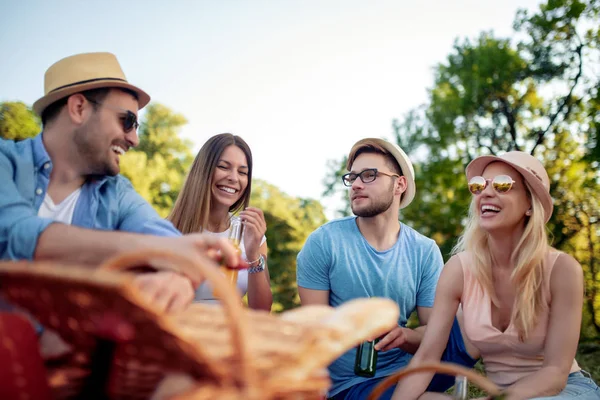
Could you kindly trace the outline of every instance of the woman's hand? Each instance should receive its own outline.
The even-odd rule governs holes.
[[[243,238],[246,256],[248,263],[252,263],[257,260],[262,255],[266,258],[267,252],[267,246],[266,242],[261,244],[263,237],[266,232],[266,222],[262,210],[254,207],[249,207],[240,213],[240,217],[244,226],[243,234]],[[270,311],[272,306],[272,295],[270,285],[270,279],[265,259],[264,269],[261,272],[249,273],[248,278],[248,303],[251,308]],[[250,265],[251,267],[256,265]]]
[[[266,222],[262,210],[255,207],[248,207],[243,211],[239,213],[244,226],[243,237],[246,255],[249,262],[251,262],[259,258],[260,254],[259,251],[262,239],[266,232]]]

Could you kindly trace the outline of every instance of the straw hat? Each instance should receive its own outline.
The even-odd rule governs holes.
[[[489,164],[496,161],[502,162],[512,167],[519,172],[531,187],[536,196],[540,199],[544,209],[545,219],[547,223],[553,212],[553,201],[549,192],[550,186],[550,181],[547,173],[541,162],[530,154],[520,151],[511,151],[499,156],[481,156],[473,160],[466,168],[466,174],[468,182],[474,176],[480,176]]]
[[[403,176],[405,176],[407,180],[407,188],[403,196],[399,206],[400,209],[407,207],[411,203],[415,196],[416,191],[415,176],[413,165],[405,152],[397,145],[378,138],[365,138],[355,143],[352,148],[350,154],[354,154],[359,148],[367,146],[371,144],[376,144],[388,151],[397,161],[402,171]],[[347,165],[347,169],[350,171],[351,165]]]
[[[73,94],[87,90],[101,88],[125,88],[137,93],[139,102],[139,110],[149,103],[150,97],[147,93],[135,86],[128,83],[115,55],[105,52],[78,54],[61,59],[49,67],[45,74],[44,83],[44,96],[36,101],[33,105],[33,110],[40,116],[45,108],[56,101]]]

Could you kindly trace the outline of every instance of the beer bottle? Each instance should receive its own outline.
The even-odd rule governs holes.
[[[356,375],[360,376],[369,377],[374,377],[376,372],[377,357],[378,353],[375,349],[375,345],[378,341],[378,339],[370,341],[365,341],[358,345],[356,349],[356,355],[354,371]]]

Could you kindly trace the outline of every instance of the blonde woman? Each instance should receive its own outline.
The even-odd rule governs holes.
[[[410,365],[439,360],[458,307],[462,304],[465,334],[481,354],[488,378],[507,391],[508,399],[563,399],[600,400],[600,389],[578,365],[574,358],[579,338],[583,297],[583,273],[580,265],[573,257],[552,248],[548,242],[545,227],[553,211],[552,199],[549,193],[549,178],[541,163],[529,154],[515,151],[499,156],[484,156],[471,161],[466,170],[469,190],[473,194],[467,226],[455,249],[454,255],[445,266],[438,284],[433,310],[422,342]],[[413,379],[400,382],[394,394],[394,399],[439,398],[444,395],[429,393],[422,395],[431,376],[424,374]]]
[[[242,256],[249,264],[249,270],[239,270],[237,284],[238,291],[242,297],[247,293],[249,306],[254,309],[271,310],[272,296],[270,285],[270,280],[267,264],[266,222],[262,210],[249,206],[252,175],[252,153],[246,142],[240,137],[227,133],[223,133],[212,137],[204,144],[196,157],[172,211],[168,218],[182,233],[202,232],[211,235],[225,237],[229,236],[231,216],[238,213],[243,225],[243,235],[240,245]],[[196,291],[195,301],[213,303],[218,302],[209,286],[203,284]]]

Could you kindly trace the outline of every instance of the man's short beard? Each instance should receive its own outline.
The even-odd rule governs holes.
[[[354,214],[359,217],[368,218],[374,217],[385,212],[392,206],[394,198],[393,193],[390,193],[389,199],[384,199],[364,209],[358,210],[358,211],[351,207]]]
[[[116,176],[120,171],[112,169],[108,161],[109,160],[98,158],[104,150],[98,147],[98,143],[94,142],[101,133],[95,130],[91,131],[89,130],[97,127],[95,120],[89,120],[85,125],[75,130],[73,139],[80,157],[81,158],[87,161],[87,165],[88,171],[87,175],[100,177],[109,176]]]

